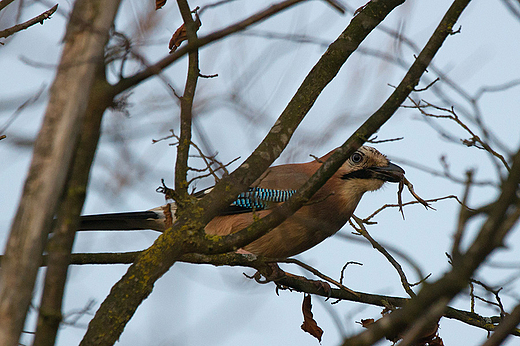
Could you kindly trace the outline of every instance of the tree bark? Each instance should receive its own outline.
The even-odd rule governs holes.
[[[75,3],[65,38],[65,44],[57,74],[50,91],[50,97],[43,123],[36,141],[32,160],[21,200],[11,228],[0,275],[0,345],[17,345],[21,334],[32,295],[37,272],[58,203],[64,192],[64,187],[69,173],[93,82],[96,67],[104,57],[104,50],[119,4],[120,0],[105,1],[79,0]]]

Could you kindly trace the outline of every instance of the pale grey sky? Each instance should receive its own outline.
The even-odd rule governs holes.
[[[203,137],[223,162],[247,157],[258,144],[313,65],[327,48],[319,42],[332,42],[350,21],[352,14],[341,15],[322,1],[311,1],[287,11],[249,30],[200,50],[201,74],[218,74],[218,78],[200,80],[195,103],[199,133],[194,138],[201,143]],[[273,284],[260,285],[243,277],[242,272],[251,273],[249,269],[176,264],[156,285],[153,293],[139,308],[121,336],[120,345],[318,345],[314,338],[300,330],[302,294],[283,291],[276,297]],[[163,196],[154,192],[163,177],[171,187],[175,150],[167,140],[153,145],[151,141],[168,135],[168,128],[178,129],[178,109],[168,89],[157,77],[133,89],[128,115],[110,112],[104,119],[104,133],[94,166],[84,213],[144,210],[163,204]],[[6,46],[0,46],[0,129],[18,107],[44,86],[40,100],[20,112],[5,132],[8,138],[0,141],[0,208],[0,244],[3,249],[10,223],[15,212],[31,156],[30,148],[17,145],[17,141],[34,139],[41,121],[59,55],[66,19],[57,13],[50,21],[17,34]],[[406,71],[395,64],[367,55],[375,50],[398,57],[409,67],[416,52],[377,29],[348,61],[335,79],[324,91],[278,162],[303,162],[309,160],[309,154],[320,155],[339,145],[383,102]],[[433,62],[436,68],[471,97],[482,87],[499,85],[520,79],[520,21],[507,11],[501,0],[471,2],[457,26],[462,25],[461,33],[448,38]],[[378,133],[379,139],[405,137],[400,141],[376,145],[378,149],[403,166],[416,191],[425,199],[463,193],[463,186],[411,167],[400,159],[442,170],[439,158],[444,155],[454,176],[463,178],[466,169],[476,168],[476,180],[496,180],[496,171],[487,154],[444,139],[425,122],[417,110],[401,109]],[[406,221],[395,209],[383,211],[369,230],[375,239],[405,251],[435,281],[448,267],[445,252],[450,250],[459,207],[454,200],[435,202],[436,212],[416,206],[405,208]],[[353,289],[373,293],[406,296],[396,272],[380,254],[368,246],[333,237],[297,257],[337,279],[345,261],[358,261],[365,265],[348,267],[344,284]],[[157,25],[150,35],[141,36],[147,27],[137,21],[152,3],[130,0],[123,2],[116,29],[133,38],[135,49],[152,63],[168,54],[167,44],[171,34],[182,23],[174,0],[153,16]],[[520,86],[482,96],[478,103],[484,123],[510,151],[520,145]],[[95,309],[127,268],[127,265],[71,267],[65,302],[65,312],[83,308],[90,298],[96,301]],[[322,345],[338,345],[344,332],[350,335],[363,329],[354,321],[379,317],[382,309],[349,302],[335,304],[313,296],[313,315],[325,332]],[[382,25],[398,31],[422,48],[451,2],[444,0],[429,2],[411,0],[392,13]],[[147,248],[158,235],[152,232],[95,232],[78,234],[75,252],[127,251]],[[236,21],[266,6],[268,2],[238,1],[206,11],[202,16],[201,36]],[[457,321],[442,319],[440,333],[446,345],[478,345],[486,338],[486,332]],[[389,183],[383,190],[365,195],[355,214],[363,218],[383,204],[397,202],[397,186]],[[441,105],[436,90],[440,90],[455,103],[459,115],[474,115],[474,108],[443,80],[419,97]],[[61,328],[58,345],[75,345],[82,339],[89,316],[84,316],[75,327]],[[492,262],[513,262],[520,257],[518,228],[508,239],[508,248],[494,253]],[[163,73],[179,94],[184,86],[186,62],[184,58]],[[484,266],[477,275],[493,285],[512,275],[518,276],[518,269],[502,270]],[[491,200],[497,191],[490,186],[473,189],[469,206],[478,206]],[[447,119],[432,120],[457,137],[469,138],[468,134]],[[301,35],[315,43],[304,43],[264,37],[269,33]],[[47,9],[39,3],[28,2],[22,20]],[[513,292],[504,292],[502,297],[507,307],[515,306],[518,295],[518,282]],[[467,310],[471,306],[465,294],[450,305]],[[400,260],[411,282],[420,280],[408,264]],[[498,314],[479,303],[476,311],[486,316]],[[63,15],[72,9],[69,1],[58,1]],[[367,0],[345,1],[353,9],[362,6]],[[437,75],[433,66],[423,80],[433,80]],[[193,8],[213,1],[189,2]],[[6,14],[2,14],[0,26],[10,21]],[[212,184],[211,180],[198,183],[199,189]],[[329,311],[341,322],[341,333]],[[127,73],[135,72],[138,66],[130,64]],[[287,269],[300,274],[300,270],[290,265]],[[508,345],[520,344],[518,339],[509,341]],[[478,132],[474,123],[463,119]],[[481,219],[471,225],[476,230]],[[34,329],[33,319],[26,328]],[[348,226],[340,232],[351,233]],[[405,201],[412,198],[405,192]]]

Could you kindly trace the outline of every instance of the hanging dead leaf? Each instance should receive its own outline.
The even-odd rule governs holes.
[[[442,340],[438,334],[438,331],[439,327],[438,322],[436,322],[431,324],[423,331],[422,335],[417,338],[416,345],[419,346],[442,346],[444,345]]]
[[[374,319],[372,318],[368,319],[363,319],[359,322],[358,323],[362,325],[363,328],[369,328],[367,327],[374,323]]]
[[[313,319],[311,299],[311,295],[304,295],[304,299],[302,305],[302,310],[304,318],[303,324],[301,325],[301,329],[315,337],[321,343],[321,338],[323,334],[323,330],[318,326],[316,321]]]
[[[169,45],[170,53],[173,53],[180,45],[183,41],[187,39],[186,29],[185,28],[184,24],[182,24],[175,32],[172,36],[169,42]]]
[[[437,210],[430,205],[430,204],[415,193],[413,186],[410,181],[408,181],[404,175],[403,175],[401,180],[399,182],[398,193],[398,200],[399,210],[402,214],[403,220],[405,219],[403,207],[402,196],[402,191],[404,190],[404,186],[408,186],[407,187],[409,191],[415,199],[427,209]]]
[[[440,336],[436,336],[429,342],[429,346],[444,346],[444,344]]]
[[[156,10],[157,10],[161,8],[165,5],[166,1],[167,0],[156,0],[155,4],[156,8]]]
[[[180,45],[181,43],[187,39],[187,35],[185,26],[183,23],[174,33],[171,38],[169,42],[169,44],[170,54],[174,52]],[[195,11],[195,18],[196,30],[198,30],[199,29],[201,25],[201,21],[197,13]]]

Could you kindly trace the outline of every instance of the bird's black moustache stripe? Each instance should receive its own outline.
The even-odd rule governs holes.
[[[377,178],[376,174],[372,171],[367,169],[363,169],[355,171],[343,175],[342,174],[341,179],[345,180],[354,179],[372,179]]]

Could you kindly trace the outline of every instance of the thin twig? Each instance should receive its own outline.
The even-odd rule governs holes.
[[[351,222],[351,224],[356,230],[359,234],[366,238],[372,245],[378,251],[385,256],[385,257],[392,265],[396,270],[401,280],[402,285],[404,289],[409,295],[411,297],[415,297],[415,294],[411,288],[409,283],[403,270],[401,266],[386,249],[379,244],[376,240],[371,237],[366,228],[362,220],[357,217],[353,215],[352,217],[358,226],[359,228],[355,227]]]
[[[412,195],[417,201],[419,203],[423,205],[426,209],[430,208],[434,210],[436,209],[432,207],[428,204],[428,202],[423,199],[415,193],[413,186],[410,181],[408,181],[404,174],[399,182],[399,186],[397,196],[398,194],[398,199],[399,211],[401,212],[403,219],[405,219],[402,200],[402,192],[404,188],[405,184]]]
[[[369,221],[382,211],[387,208],[400,208],[403,206],[422,203],[416,200],[417,201],[411,201],[400,204],[386,204],[381,207],[375,211],[370,215],[362,220],[365,224],[370,224],[375,222]],[[454,199],[460,204],[466,208],[470,209],[464,205],[458,198],[457,196],[453,195],[448,195],[450,196],[445,196],[437,198],[425,200],[423,202],[432,203],[447,199]]]
[[[494,150],[484,141],[469,128],[465,123],[460,120],[453,107],[449,109],[442,107],[437,106],[426,101],[422,100],[428,106],[443,112],[448,113],[447,115],[443,115],[433,114],[424,111],[424,106],[421,105],[420,102],[416,102],[413,98],[409,97],[408,98],[422,114],[428,117],[446,119],[450,119],[456,122],[460,126],[467,132],[471,135],[471,139],[462,140],[462,143],[467,146],[473,146],[479,149],[485,150],[500,160],[506,169],[510,172],[510,167],[503,155],[500,154]],[[477,143],[481,145],[481,147],[478,146]]]
[[[497,306],[500,310],[500,313],[503,318],[507,313],[504,308],[502,301],[499,294],[502,290],[503,288],[501,287],[497,289],[495,289],[479,280],[473,279],[472,278],[469,282],[474,283],[479,285],[487,291],[494,295],[495,297],[496,302],[491,302],[484,299],[475,295],[476,298],[489,304]]]
[[[404,139],[404,137],[400,137],[387,139],[381,140],[377,140],[378,136],[374,136],[374,137],[368,140],[367,139],[367,143],[377,144],[390,142],[399,141]]]
[[[444,170],[440,171],[417,163],[412,161],[400,158],[392,157],[392,161],[415,168],[432,175],[433,176],[442,177],[450,180],[455,183],[464,185],[466,183],[466,179],[455,176],[448,171],[446,171],[443,165]],[[499,187],[498,183],[491,181],[482,181],[476,180],[472,182],[473,186],[486,186]]]
[[[359,262],[354,261],[350,261],[346,263],[345,264],[342,268],[340,276],[340,281],[339,281],[342,285],[344,277],[344,273],[348,265],[353,264],[359,265],[362,266],[363,264]]]
[[[17,32],[24,30],[38,23],[43,25],[43,21],[50,18],[53,13],[58,9],[58,3],[50,9],[31,19],[23,23],[15,25],[7,29],[0,31],[0,38],[5,38],[12,35]]]
[[[280,260],[275,261],[278,263],[290,263],[295,264],[303,268],[317,276],[328,282],[332,283],[341,289],[345,290],[348,292],[357,296],[359,296],[359,294],[345,286],[340,282],[339,282],[320,272],[316,269],[311,266],[304,263],[296,259],[290,258],[286,259]]]
[[[473,175],[473,171],[469,169],[466,173],[467,178],[466,182],[466,186],[460,208],[458,220],[457,230],[454,236],[451,254],[453,258],[457,260],[461,255],[460,247],[461,241],[463,236],[466,223],[468,219],[467,207],[465,207],[467,204],[470,189],[472,185]]]

